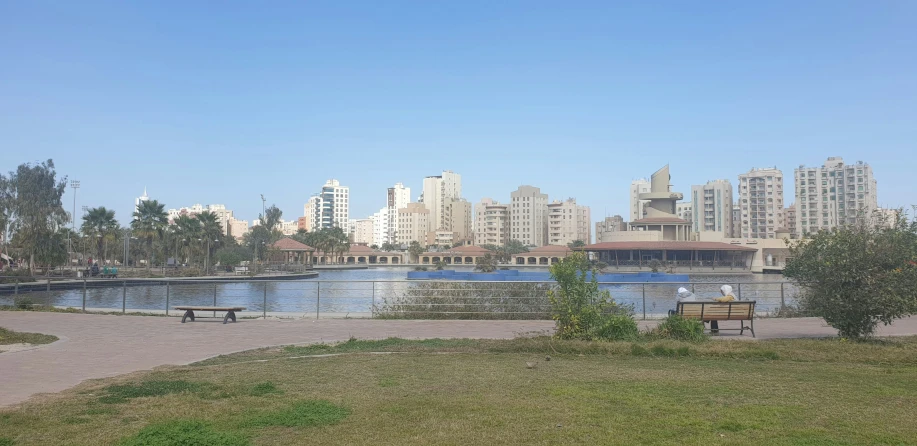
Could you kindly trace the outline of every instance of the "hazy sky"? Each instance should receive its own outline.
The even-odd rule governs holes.
[[[351,187],[351,218],[364,218],[385,205],[385,188],[402,181],[418,196],[423,178],[449,168],[463,175],[464,196],[474,203],[484,196],[504,201],[521,184],[537,185],[553,199],[572,197],[592,207],[593,217],[627,212],[628,183],[670,162],[675,189],[688,195],[691,185],[722,177],[737,183],[737,175],[753,167],[778,166],[788,179],[786,204],[793,202],[792,170],[799,165],[820,165],[829,155],[870,162],[878,180],[880,205],[916,205],[914,181],[917,134],[917,1],[617,2],[456,1],[202,2],[0,1],[0,172],[14,169],[19,163],[53,158],[60,173],[82,182],[76,206],[109,206],[125,222],[143,188],[169,208],[220,202],[250,221],[261,211],[261,193],[290,219],[303,215],[303,203],[331,177]],[[69,188],[64,207],[73,206]]]

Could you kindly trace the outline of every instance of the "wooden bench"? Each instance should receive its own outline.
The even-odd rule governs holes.
[[[248,274],[249,270],[250,269],[246,266],[238,266],[234,268],[234,273],[238,275],[243,274]]]
[[[736,329],[726,329],[720,328],[717,330],[739,330],[741,336],[746,329],[751,331],[753,337],[755,337],[754,326],[753,322],[754,318],[754,310],[756,301],[733,301],[727,302],[705,301],[687,301],[678,303],[675,312],[684,318],[691,319],[699,319],[705,322],[710,321],[729,321],[733,320],[740,321],[740,328]],[[744,321],[749,321],[751,326],[745,326]]]
[[[235,311],[244,311],[246,307],[226,307],[204,306],[177,306],[173,309],[186,311],[182,318],[181,322],[185,323],[187,318],[190,318],[193,323],[195,320],[195,316],[194,311],[202,311],[227,312],[222,322],[225,324],[230,320],[236,323],[236,318]]]

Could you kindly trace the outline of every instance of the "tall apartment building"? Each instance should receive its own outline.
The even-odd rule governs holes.
[[[352,243],[363,244],[369,245],[373,244],[373,220],[368,218],[366,219],[353,219],[349,221],[350,229],[350,238]]]
[[[693,185],[691,191],[691,196],[693,205],[691,222],[693,232],[717,232],[722,233],[724,237],[732,237],[733,231],[733,189],[731,184],[727,179],[708,181],[705,185]]]
[[[381,247],[381,245],[387,242],[389,231],[389,211],[388,207],[384,207],[370,217],[373,225],[373,232],[372,243]]]
[[[630,188],[630,193],[629,197],[630,201],[630,222],[644,218],[645,212],[644,207],[648,201],[639,199],[639,194],[648,193],[651,191],[651,182],[645,178],[632,181]]]
[[[143,194],[139,197],[135,198],[134,202],[135,204],[134,208],[134,212],[137,212],[139,208],[141,202],[148,201],[150,198],[147,193],[147,190],[145,186]],[[132,220],[137,218],[132,216]]]
[[[510,215],[509,206],[498,202],[489,198],[485,198],[475,205],[474,245],[487,245],[504,246],[510,239]]]
[[[425,244],[427,232],[429,226],[428,219],[431,212],[421,203],[408,203],[404,208],[400,208],[397,212],[398,228],[398,235],[395,241],[399,244],[409,245],[411,242],[416,241]]]
[[[424,178],[423,185],[423,191],[421,199],[426,208],[430,211],[429,227],[427,231],[444,230],[451,230],[446,219],[446,201],[449,199],[457,199],[461,198],[461,176],[451,171],[447,170],[442,172],[440,176],[431,176]]]
[[[444,228],[440,231],[446,231],[453,232],[453,237],[455,241],[471,240],[473,231],[472,222],[472,208],[471,203],[464,199],[448,198],[444,200]]]
[[[591,244],[591,214],[589,206],[577,206],[575,199],[571,198],[565,201],[555,201],[547,205],[548,213],[548,235],[547,244],[565,246],[577,240],[581,241],[587,244]]]
[[[742,213],[741,206],[738,202],[734,202],[732,209],[732,216],[733,226],[731,237],[734,238],[742,238]]]
[[[852,164],[845,164],[841,157],[829,157],[822,167],[808,167],[801,166],[795,170],[796,194],[796,228],[802,234],[835,228],[856,223],[860,217],[868,218],[878,209],[877,184],[870,166],[862,161]]]
[[[397,230],[398,220],[398,210],[407,206],[411,199],[410,192],[410,188],[406,187],[401,183],[397,183],[392,187],[388,188],[387,193],[387,205],[388,209],[387,216],[389,220],[388,225],[388,232],[385,241],[392,244],[396,244],[398,229]]]
[[[784,210],[784,215],[786,223],[786,227],[790,233],[793,239],[799,238],[799,233],[797,230],[797,224],[796,205],[797,204],[793,203]]]
[[[528,246],[540,247],[547,244],[547,215],[548,195],[541,193],[540,188],[524,185],[511,193],[510,221],[511,225],[510,239],[519,241]]]
[[[244,220],[238,220],[231,216],[228,222],[228,233],[237,240],[241,241],[249,229],[249,225],[248,221]]]
[[[321,192],[312,196],[305,205],[304,214],[308,217],[311,230],[324,229],[339,227],[349,234],[350,227],[349,223],[349,187],[340,185],[338,180],[330,179],[323,186]]]
[[[747,173],[739,175],[739,203],[741,207],[742,216],[741,237],[746,238],[775,238],[776,229],[784,226],[783,221],[783,172],[776,168],[753,168]]]
[[[595,223],[595,243],[601,243],[611,241],[610,234],[625,231],[627,230],[627,224],[622,216],[616,214],[615,216],[607,217],[603,220]]]

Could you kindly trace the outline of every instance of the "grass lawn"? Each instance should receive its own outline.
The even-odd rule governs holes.
[[[917,336],[859,344],[837,340],[719,341],[691,344],[663,341],[648,343],[604,343],[562,342],[540,337],[507,341],[434,340],[354,341],[334,346],[272,348],[219,357],[186,367],[176,367],[87,383],[64,393],[37,398],[15,409],[0,410],[0,445],[88,444],[157,445],[249,445],[312,444],[329,445],[498,444],[914,444],[917,439]]]
[[[31,333],[17,332],[0,327],[0,345],[19,344],[46,344],[59,340],[56,336],[37,333]]]

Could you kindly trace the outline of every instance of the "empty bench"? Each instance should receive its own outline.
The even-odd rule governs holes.
[[[223,319],[223,323],[225,324],[230,320],[236,323],[236,318],[235,311],[244,311],[247,307],[226,307],[204,306],[177,306],[173,309],[186,311],[182,318],[181,322],[184,324],[189,317],[192,322],[196,321],[194,311],[227,312]]]
[[[727,302],[705,301],[688,301],[677,303],[676,313],[687,319],[698,319],[705,322],[710,321],[740,321],[740,328],[720,328],[717,330],[735,330],[740,331],[740,335],[744,334],[744,330],[749,330],[754,338],[755,337],[754,326],[753,322],[755,305],[756,301],[735,301]],[[745,326],[745,321],[749,321],[750,326]]]

